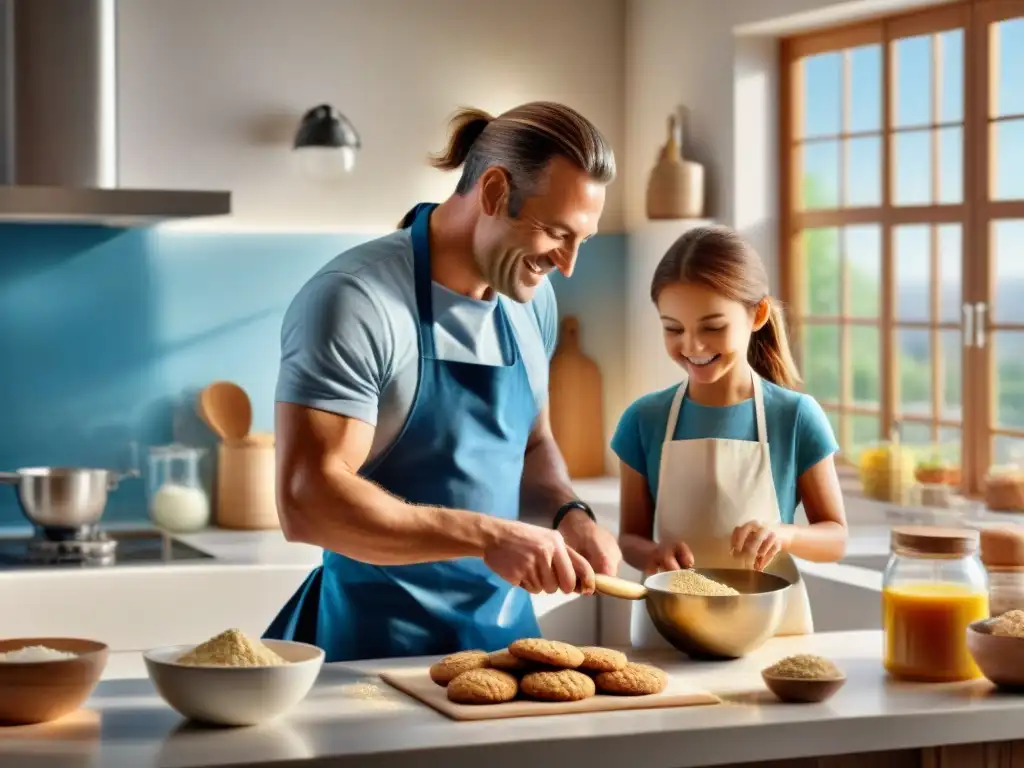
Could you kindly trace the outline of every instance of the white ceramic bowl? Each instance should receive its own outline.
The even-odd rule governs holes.
[[[304,699],[314,685],[324,661],[324,650],[312,645],[290,641],[264,640],[264,644],[290,663],[279,666],[249,667],[182,666],[174,661],[195,647],[191,645],[169,646],[150,650],[144,653],[148,674],[158,692],[167,704],[184,716],[197,721],[220,725],[242,726],[259,724],[284,714]]]

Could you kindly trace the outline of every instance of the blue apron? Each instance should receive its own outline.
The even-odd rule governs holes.
[[[419,334],[419,383],[406,423],[391,447],[359,473],[410,503],[465,509],[511,520],[517,519],[525,449],[538,409],[522,356],[502,300],[497,300],[498,332],[508,366],[491,366],[437,359],[434,339],[428,225],[433,204],[419,204],[414,211],[412,237]],[[519,638],[540,635],[529,593],[508,584],[477,558],[399,566],[374,566],[325,550],[322,565],[316,568],[271,624],[264,637],[313,643],[325,650],[327,662],[379,658],[445,654],[468,649],[496,650]]]

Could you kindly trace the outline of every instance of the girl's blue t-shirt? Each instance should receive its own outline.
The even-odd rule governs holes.
[[[801,504],[796,481],[805,471],[839,450],[830,422],[819,404],[810,396],[762,381],[771,468],[782,522],[792,524],[796,508]],[[647,478],[652,498],[656,500],[662,449],[670,407],[678,385],[643,396],[627,408],[620,420],[612,441],[612,449],[624,463]],[[753,398],[725,408],[697,404],[686,396],[683,400],[673,440],[714,438],[757,441],[756,415]]]

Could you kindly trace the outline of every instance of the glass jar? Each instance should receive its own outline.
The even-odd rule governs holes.
[[[196,531],[208,526],[210,518],[209,498],[200,481],[199,463],[207,450],[176,444],[151,447],[149,454],[149,470],[147,478],[147,491],[150,517],[156,526],[169,531],[180,532]]]
[[[933,682],[970,680],[982,676],[966,645],[966,631],[969,624],[989,617],[988,578],[978,556],[979,535],[976,530],[966,528],[900,527],[891,531],[891,555],[883,577],[883,629],[885,637],[884,665],[889,674],[900,679]]]

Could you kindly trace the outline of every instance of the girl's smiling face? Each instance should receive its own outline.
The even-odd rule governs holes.
[[[658,296],[657,307],[662,321],[665,346],[670,357],[686,370],[693,383],[710,384],[720,380],[736,367],[737,363],[745,366],[751,334],[766,324],[769,306],[764,302],[749,310],[744,304],[724,297],[701,284],[677,282],[665,286]]]

